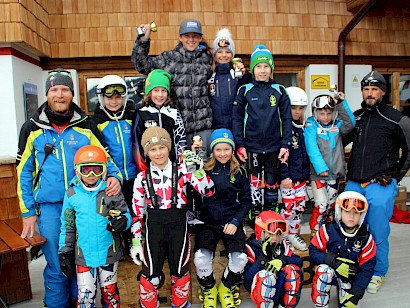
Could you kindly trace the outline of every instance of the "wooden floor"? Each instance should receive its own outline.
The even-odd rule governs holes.
[[[410,225],[396,224],[391,223],[390,247],[390,269],[381,289],[377,294],[371,294],[367,293],[361,303],[361,308],[410,308],[410,300],[409,296],[410,284]],[[43,287],[43,282],[42,271],[45,264],[44,257],[30,263],[30,272],[33,295],[32,300],[12,305],[11,308],[25,308],[42,307]],[[310,297],[310,289],[303,289],[301,298],[298,307],[313,307]],[[335,288],[333,288],[330,308],[337,307]],[[249,299],[244,301],[240,306],[244,308],[255,307],[252,301]],[[196,304],[192,308],[200,307],[200,305]],[[97,307],[101,307],[98,302]],[[122,304],[122,308],[127,307]]]

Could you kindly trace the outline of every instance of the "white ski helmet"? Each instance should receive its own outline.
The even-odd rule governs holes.
[[[305,122],[306,114],[306,108],[308,105],[308,98],[306,92],[302,89],[301,88],[292,86],[293,87],[287,87],[286,90],[289,97],[290,98],[291,106],[301,106],[303,107],[302,120],[301,119],[302,125],[294,124],[296,123],[292,122],[293,125],[300,128],[303,127],[303,123]]]
[[[364,221],[367,211],[368,207],[368,203],[366,198],[361,194],[357,192],[353,191],[345,191],[340,194],[337,198],[335,204],[335,219],[339,226],[341,231],[345,236],[350,237],[354,237],[360,228]],[[342,215],[342,209],[348,209],[353,210],[353,207],[359,214],[360,212],[360,217],[358,225],[355,231],[351,233],[347,232],[341,223]]]
[[[100,105],[100,108],[107,114],[110,119],[114,120],[121,119],[124,113],[127,101],[127,85],[125,81],[120,76],[116,75],[105,75],[100,81],[97,87],[96,91]],[[109,96],[114,94],[116,91],[122,98],[122,103],[123,107],[120,115],[116,116],[112,116],[105,108],[104,95]],[[110,90],[110,95],[105,91]]]

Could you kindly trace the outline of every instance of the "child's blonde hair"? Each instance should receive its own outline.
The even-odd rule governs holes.
[[[238,172],[239,172],[240,166],[239,162],[233,153],[232,156],[230,160],[230,167],[229,165],[230,171],[230,175],[231,177],[235,177]],[[214,168],[217,162],[217,161],[214,156],[211,156],[207,162],[205,163],[204,168],[205,171],[212,171]]]

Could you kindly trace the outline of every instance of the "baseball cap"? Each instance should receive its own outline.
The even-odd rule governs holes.
[[[202,35],[203,35],[202,30],[202,26],[200,22],[194,19],[186,19],[188,20],[183,20],[181,23],[179,31],[179,35],[181,35],[189,33],[196,33]]]

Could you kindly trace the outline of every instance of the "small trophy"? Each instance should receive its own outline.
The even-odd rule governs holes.
[[[233,57],[232,62],[234,66],[235,71],[234,73],[234,77],[240,79],[243,77],[242,71],[238,68],[235,65],[235,64],[242,63],[242,59],[240,58],[234,58]]]
[[[332,84],[329,89],[330,92],[334,93],[334,97],[337,101],[338,100],[340,99],[339,95],[337,91],[337,84]]]
[[[138,37],[141,37],[145,35],[146,29],[142,27],[138,28],[137,27]],[[154,21],[150,24],[150,30],[153,32],[157,32],[157,27]]]

